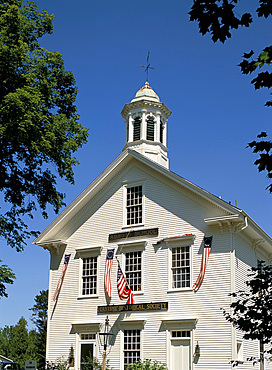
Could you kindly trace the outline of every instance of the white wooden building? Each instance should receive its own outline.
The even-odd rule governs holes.
[[[147,82],[131,102],[125,105],[122,114],[125,121],[126,143],[122,153],[109,166],[34,242],[38,245],[49,250],[51,255],[47,349],[47,359],[52,362],[61,357],[68,358],[72,346],[74,351],[75,369],[80,369],[83,357],[88,352],[101,359],[97,336],[108,315],[114,337],[109,359],[113,369],[124,369],[126,364],[137,358],[150,358],[166,363],[169,370],[220,370],[231,369],[230,360],[240,360],[239,369],[253,369],[252,364],[245,361],[247,357],[258,354],[258,343],[242,340],[242,335],[225,320],[221,308],[228,309],[231,302],[230,293],[242,288],[250,266],[256,266],[259,259],[268,262],[272,252],[272,240],[244,211],[231,205],[174,173],[168,169],[167,142],[167,121],[171,113]],[[112,248],[120,263],[134,294],[134,305],[128,305],[119,298],[116,284],[118,263],[114,257],[112,268],[112,298],[108,298],[104,281],[107,250]],[[203,282],[198,290],[194,291],[192,287],[198,276],[202,265],[203,241],[205,236],[213,236],[211,249]],[[70,258],[57,300],[53,302],[53,296],[63,269],[64,257],[69,253]]]

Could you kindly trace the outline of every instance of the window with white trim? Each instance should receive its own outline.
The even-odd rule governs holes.
[[[180,339],[181,338],[190,338],[191,336],[191,331],[189,330],[172,330],[171,332],[171,336],[172,340],[174,338]]]
[[[125,261],[125,272],[126,278],[130,287],[134,292],[141,291],[142,289],[142,251],[131,251],[133,252],[128,252],[124,255],[126,256]]]
[[[82,295],[92,295],[97,294],[97,256],[93,256],[91,257],[86,257],[82,258]]]
[[[190,287],[190,247],[188,246],[183,246],[179,247],[172,247],[172,264],[171,268],[172,276],[172,289],[185,288]]]
[[[141,330],[137,329],[134,329],[130,330],[124,330],[124,369],[126,369],[127,365],[132,364],[135,362],[140,359],[140,352],[141,342],[140,338],[141,334]]]
[[[132,225],[141,224],[143,221],[143,202],[142,185],[137,186],[127,187],[126,200],[126,217],[127,225]]]

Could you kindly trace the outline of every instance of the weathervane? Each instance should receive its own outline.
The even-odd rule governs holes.
[[[140,67],[144,67],[145,68],[146,76],[146,80],[148,83],[148,71],[149,69],[153,69],[154,70],[155,68],[150,66],[149,59],[150,50],[149,52],[148,50],[147,59],[147,64],[146,66],[142,65],[140,65]]]

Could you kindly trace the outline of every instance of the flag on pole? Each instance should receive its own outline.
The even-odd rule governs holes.
[[[210,237],[204,237],[204,245],[202,259],[202,263],[201,270],[198,277],[192,287],[193,290],[196,291],[200,288],[204,279],[207,263],[211,249],[212,241],[213,236]]]
[[[112,265],[113,263],[114,249],[107,249],[106,259],[105,270],[105,288],[109,297],[111,298],[112,296],[112,292],[111,275]]]
[[[122,300],[128,299],[127,302],[127,304],[132,304],[134,303],[133,298],[133,294],[131,288],[129,287],[125,277],[122,271],[118,260],[117,259],[118,263],[117,282],[117,286],[119,297]]]
[[[63,281],[67,268],[68,264],[71,254],[66,254],[64,258],[64,263],[61,276],[60,276],[55,292],[53,297],[53,301],[56,301],[58,298]]]

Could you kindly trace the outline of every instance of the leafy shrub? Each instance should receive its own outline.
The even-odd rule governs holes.
[[[126,366],[126,370],[167,370],[167,368],[166,364],[159,362],[155,360],[155,361],[148,359],[144,359],[146,360],[139,360],[134,363],[134,364]]]

